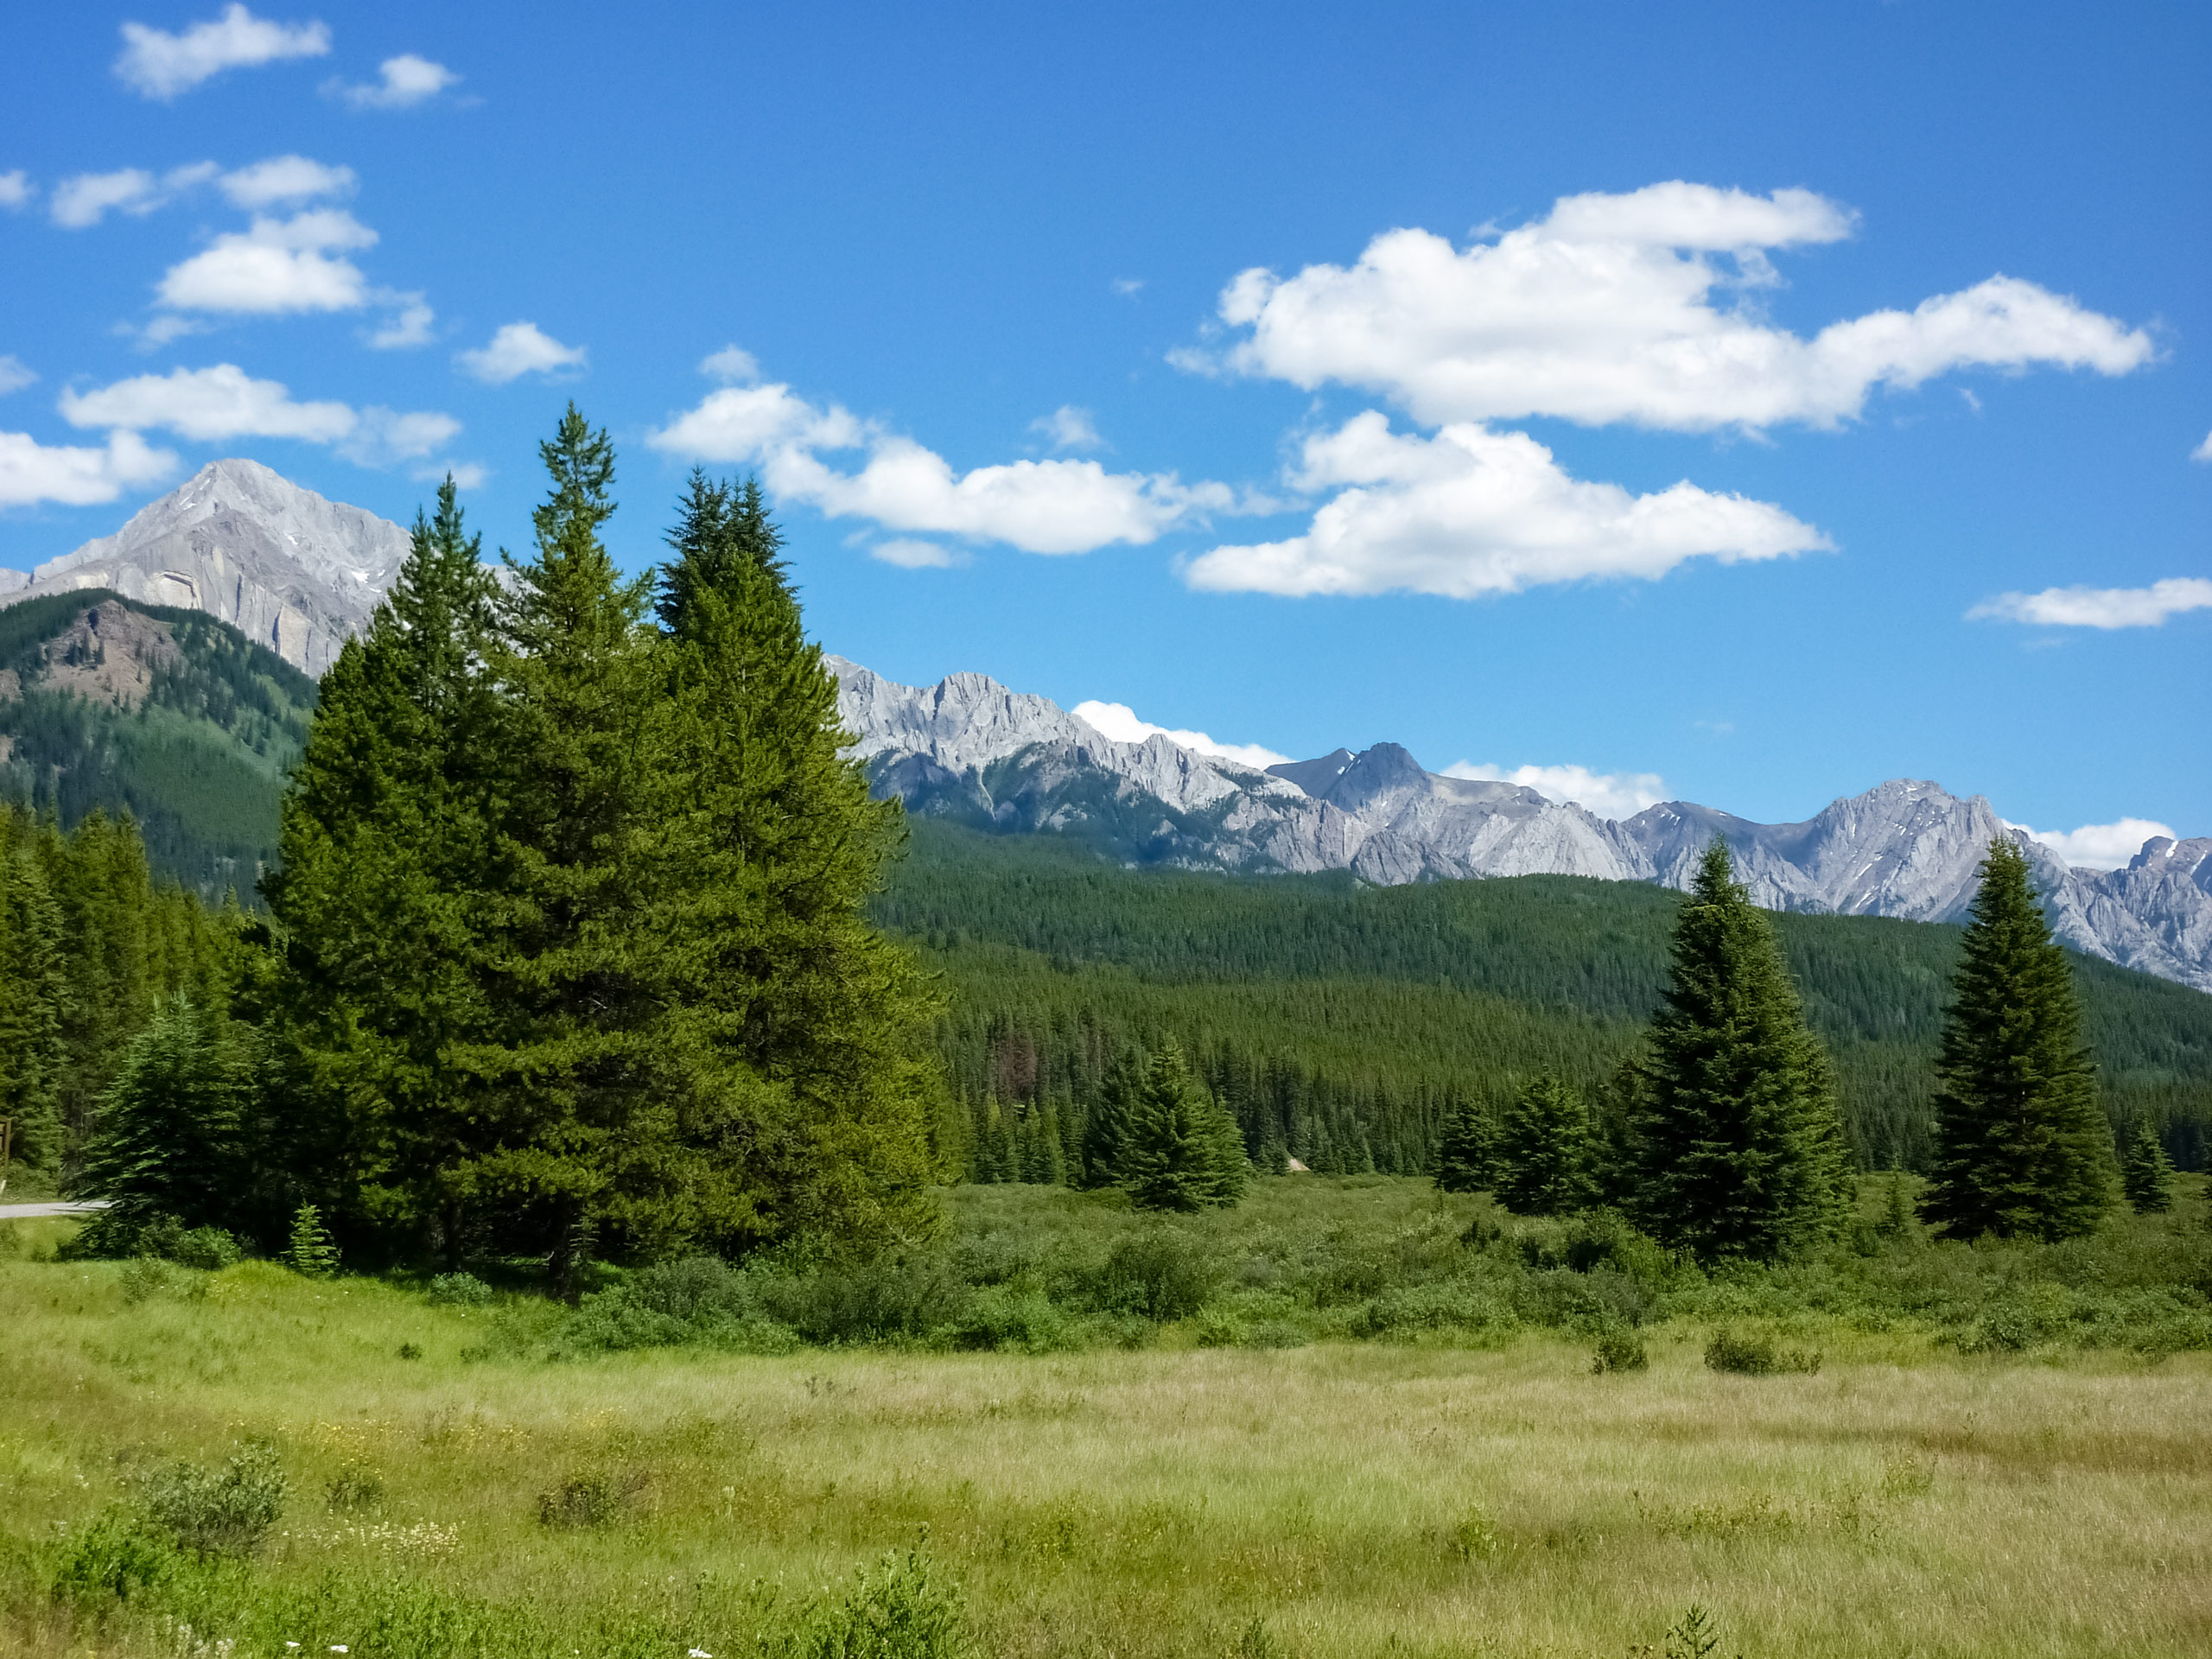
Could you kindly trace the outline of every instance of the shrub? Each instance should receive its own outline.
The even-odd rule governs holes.
[[[194,1274],[157,1255],[134,1256],[124,1268],[118,1281],[126,1303],[135,1306],[156,1297],[197,1298],[205,1294],[206,1285]]]
[[[487,1306],[495,1298],[491,1286],[472,1274],[463,1271],[439,1274],[431,1280],[426,1290],[427,1299],[435,1305],[466,1307]]]
[[[1243,1344],[1255,1349],[1283,1350],[1306,1346],[1312,1338],[1302,1326],[1287,1320],[1266,1320],[1252,1325]]]
[[[2037,1285],[2006,1291],[1990,1300],[1973,1325],[1957,1339],[1959,1347],[1968,1353],[2018,1351],[2065,1334],[2072,1322],[2074,1299],[2059,1285]]]
[[[1515,1311],[1529,1323],[1589,1334],[1619,1325],[1641,1325],[1652,1306],[1650,1297],[1635,1281],[1605,1268],[1588,1274],[1560,1268],[1529,1275],[1515,1294]]]
[[[160,1257],[184,1267],[202,1270],[219,1270],[241,1262],[245,1254],[234,1237],[222,1228],[206,1226],[188,1230],[174,1217],[163,1216],[156,1217],[139,1230],[134,1249],[137,1254]]]
[[[1125,1237],[1116,1243],[1096,1277],[1092,1292],[1095,1303],[1103,1311],[1135,1314],[1159,1324],[1194,1315],[1214,1294],[1218,1281],[1217,1266],[1188,1238],[1174,1228],[1157,1225]]]
[[[1760,1332],[1741,1333],[1725,1327],[1710,1338],[1705,1352],[1705,1364],[1713,1370],[1746,1376],[1767,1376],[1789,1372],[1813,1374],[1818,1371],[1823,1360],[1820,1352],[1779,1348],[1770,1336]]]
[[[1642,1337],[1633,1330],[1624,1326],[1613,1326],[1599,1332],[1593,1351],[1592,1367],[1592,1374],[1606,1374],[1645,1370],[1649,1364],[1649,1355]]]
[[[111,1510],[97,1516],[69,1539],[60,1553],[51,1585],[52,1598],[90,1611],[107,1598],[125,1601],[169,1580],[177,1568],[175,1546],[169,1538],[146,1526],[143,1517],[122,1510]]]
[[[1000,1351],[1033,1354],[1060,1351],[1075,1345],[1074,1330],[1066,1316],[1040,1290],[1015,1291],[1000,1285],[982,1287],[969,1299],[963,1314],[943,1331],[943,1338],[953,1348],[978,1351]]]
[[[245,1556],[255,1554],[282,1512],[288,1487],[274,1448],[265,1442],[253,1442],[230,1458],[219,1473],[179,1461],[145,1477],[141,1486],[148,1513],[184,1549],[198,1554]]]
[[[1375,1297],[1361,1308],[1351,1322],[1352,1335],[1371,1338],[1400,1336],[1426,1331],[1504,1332],[1517,1327],[1516,1314],[1478,1286],[1465,1280],[1447,1280],[1394,1288]]]
[[[381,1503],[385,1494],[385,1484],[378,1471],[358,1460],[347,1460],[325,1487],[327,1507],[334,1512],[372,1509]]]
[[[647,1478],[638,1471],[618,1478],[601,1472],[574,1472],[554,1488],[540,1495],[537,1503],[540,1525],[556,1529],[594,1529],[613,1524],[633,1502],[647,1484]]]
[[[957,1325],[965,1315],[970,1291],[948,1273],[944,1262],[931,1256],[816,1270],[804,1274],[763,1277],[758,1285],[760,1306],[769,1318],[813,1342],[827,1344],[923,1338],[939,1329]]]
[[[818,1609],[801,1649],[807,1659],[956,1659],[972,1651],[966,1623],[964,1599],[957,1584],[917,1550],[889,1555],[876,1568],[861,1572],[844,1596]]]

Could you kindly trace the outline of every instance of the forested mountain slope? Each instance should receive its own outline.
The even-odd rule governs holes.
[[[1548,1067],[1599,1092],[1658,1001],[1678,893],[1653,885],[1544,875],[1375,887],[1345,873],[1254,878],[1115,866],[1080,842],[1052,836],[993,836],[938,823],[916,822],[910,854],[875,907],[880,921],[911,939],[943,976],[950,1006],[942,1029],[957,1087],[973,1102],[1033,1103],[1079,1120],[1119,1042],[1173,1032],[1197,1050],[1211,1082],[1230,1097],[1255,1147],[1274,1142],[1315,1167],[1424,1168],[1446,1101],[1457,1091],[1497,1096]],[[1868,1166],[1919,1163],[1925,1151],[1933,1056],[1961,931],[1955,925],[1783,912],[1775,918],[1815,1026],[1834,1048],[1858,1156]],[[2118,1119],[2153,1113],[2177,1159],[2200,1167],[2212,1118],[2212,997],[2079,956],[2074,961],[2109,1109]]]
[[[261,868],[275,861],[278,813],[285,772],[302,748],[315,701],[315,684],[302,673],[226,624],[200,612],[140,603],[100,589],[35,595],[0,610],[0,798],[57,815],[67,828],[98,808],[137,819],[153,868],[216,900],[232,887],[249,904]]]

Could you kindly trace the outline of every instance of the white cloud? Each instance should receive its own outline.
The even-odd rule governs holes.
[[[524,320],[500,327],[486,346],[459,353],[455,361],[473,377],[490,384],[504,385],[529,373],[548,373],[585,365],[588,356],[586,347],[565,346],[543,332],[533,323]]]
[[[1627,422],[1665,429],[1758,429],[1789,421],[1829,428],[1857,416],[1875,386],[1907,390],[1955,369],[2045,365],[2124,374],[2153,357],[2152,338],[2024,280],[1999,276],[1906,311],[1885,310],[1831,324],[1809,340],[1771,325],[1739,294],[1777,283],[1768,252],[1836,241],[1852,233],[1855,215],[1808,190],[1783,189],[1766,197],[1675,181],[1624,194],[1563,197],[1545,219],[1460,250],[1429,231],[1399,228],[1375,237],[1353,268],[1316,264],[1284,280],[1260,268],[1240,273],[1221,294],[1218,317],[1243,335],[1220,357],[1185,349],[1170,354],[1179,367],[1280,378],[1310,390],[1330,382],[1371,389],[1398,402],[1425,424],[1554,415],[1587,424]]]
[[[753,354],[733,343],[703,359],[698,365],[701,373],[723,385],[747,385],[757,382],[760,378],[759,363]]]
[[[2206,438],[2191,454],[2191,460],[2202,461],[2212,461],[2212,434],[2208,434]]]
[[[1580,804],[1601,818],[1624,819],[1669,798],[1662,778],[1658,773],[1596,773],[1580,765],[1524,766],[1511,769],[1462,760],[1445,768],[1444,776],[1471,780],[1506,782],[1529,788],[1554,802]]]
[[[65,391],[59,405],[65,418],[79,428],[102,427],[137,431],[160,428],[195,442],[220,442],[241,436],[278,437],[328,445],[363,467],[382,467],[428,455],[459,434],[461,423],[440,411],[399,412],[375,405],[358,410],[338,401],[296,402],[281,382],[252,379],[234,364],[198,370],[175,369],[166,376],[143,375],[88,391]]]
[[[1974,606],[1966,614],[1967,620],[1995,620],[2055,626],[2083,626],[2105,630],[2161,626],[2169,616],[2212,607],[2212,579],[2170,577],[2140,588],[2094,589],[2083,586],[2050,588],[2037,593],[2006,593]]]
[[[1659,493],[1635,496],[1617,485],[1576,480],[1559,467],[1549,450],[1524,434],[1496,432],[1476,423],[1446,425],[1433,439],[1393,434],[1384,416],[1370,410],[1336,430],[1308,437],[1292,482],[1303,490],[1339,489],[1315,513],[1306,534],[1269,544],[1217,547],[1186,565],[1184,577],[1194,588],[1301,596],[1411,591],[1460,599],[1592,577],[1658,578],[1687,559],[1764,560],[1832,546],[1826,537],[1777,506],[1679,482]]]
[[[1109,474],[1095,461],[1022,461],[957,473],[938,454],[836,407],[817,408],[779,383],[718,390],[647,438],[659,450],[694,460],[754,464],[776,497],[811,505],[830,518],[863,518],[891,531],[996,540],[1033,553],[1080,553],[1113,543],[1146,544],[1168,529],[1213,512],[1238,512],[1242,505],[1226,486],[1214,482],[1185,486],[1172,474]],[[858,472],[841,472],[821,459],[823,451],[861,451],[867,458]]]
[[[25,171],[17,169],[0,174],[0,207],[11,211],[19,210],[27,206],[35,195],[35,190]]]
[[[40,376],[12,354],[0,355],[0,395],[6,395],[35,383]]]
[[[1114,279],[1109,285],[1113,293],[1121,297],[1133,298],[1141,293],[1146,284],[1144,279],[1126,277]]]
[[[322,197],[351,193],[359,181],[351,168],[327,165],[296,154],[269,158],[222,175],[218,183],[232,205],[249,210],[293,206]]]
[[[41,445],[28,434],[0,432],[0,507],[27,505],[47,500],[69,505],[96,505],[111,500],[125,490],[158,483],[177,469],[178,458],[173,452],[151,448],[134,431],[111,432],[105,448]]]
[[[112,67],[118,78],[149,99],[167,99],[197,86],[225,70],[328,54],[331,31],[321,22],[287,25],[254,17],[243,3],[232,3],[218,19],[195,24],[179,35],[133,22],[120,26],[126,47]]]
[[[160,303],[173,309],[263,315],[358,309],[369,297],[362,271],[341,254],[375,245],[378,234],[341,210],[323,209],[299,213],[288,219],[256,218],[247,231],[219,235],[207,251],[168,270],[156,289]]]
[[[385,350],[414,348],[431,343],[435,314],[420,293],[408,294],[389,294],[378,296],[382,303],[396,305],[398,308],[384,326],[373,331],[366,337],[366,344],[373,349]]]
[[[366,84],[348,84],[334,80],[324,86],[326,94],[338,98],[355,110],[387,110],[409,108],[425,101],[461,81],[462,77],[445,66],[412,54],[404,54],[382,61],[378,81]]]
[[[903,569],[944,569],[962,567],[969,563],[969,556],[961,550],[948,548],[938,543],[907,538],[895,538],[874,544],[868,549],[872,557]]]
[[[2084,826],[2070,831],[2037,831],[2024,824],[2008,823],[2008,827],[2054,850],[2069,866],[2100,869],[2113,869],[2129,863],[2147,840],[2155,837],[2177,838],[2175,830],[2163,823],[2125,817],[2112,823]]]
[[[178,193],[188,190],[216,176],[219,169],[212,161],[176,168],[159,176],[144,168],[127,168],[105,174],[73,175],[54,187],[48,210],[54,222],[66,228],[79,229],[97,226],[111,210],[143,217],[165,205]]]
[[[1055,451],[1099,449],[1107,447],[1097,430],[1090,411],[1077,406],[1065,404],[1052,413],[1032,423],[1029,429],[1046,437]]]
[[[1077,705],[1071,712],[1111,741],[1138,744],[1157,734],[1182,747],[1256,770],[1287,761],[1290,758],[1259,745],[1220,743],[1204,732],[1164,728],[1140,719],[1128,705],[1088,700]]]
[[[416,481],[436,484],[450,476],[457,487],[461,490],[480,489],[492,474],[485,464],[447,460],[415,468],[410,475]]]

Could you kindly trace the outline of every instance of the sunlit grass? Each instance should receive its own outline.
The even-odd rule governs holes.
[[[2212,1367],[2202,1355],[1986,1360],[1939,1351],[1923,1337],[1824,1329],[1819,1375],[1742,1379],[1707,1370],[1697,1327],[1661,1326],[1646,1373],[1592,1376],[1586,1344],[1528,1336],[1488,1351],[1326,1343],[1283,1352],[1162,1347],[1045,1357],[817,1351],[775,1359],[660,1352],[556,1364],[465,1361],[487,1319],[370,1280],[311,1281],[251,1263],[129,1306],[117,1265],[0,1262],[0,1532],[29,1546],[126,1497],[132,1471],[173,1457],[216,1462],[248,1435],[274,1437],[293,1484],[281,1535],[253,1571],[276,1584],[349,1560],[588,1624],[590,1608],[671,1580],[765,1581],[752,1600],[765,1630],[856,1564],[918,1540],[964,1581],[985,1650],[1014,1655],[1233,1653],[1256,1620],[1285,1654],[1605,1654],[1657,1643],[1688,1603],[1704,1604],[1745,1655],[2183,1655],[2212,1651]],[[17,1646],[56,1656],[86,1650],[36,1597],[35,1561],[18,1548],[10,1576]],[[573,1478],[603,1479],[620,1501],[611,1525],[547,1527],[539,1500]],[[331,1510],[324,1490],[348,1468],[382,1481],[372,1508]],[[164,1650],[147,1630],[120,1624],[98,1638],[99,1651]],[[744,1651],[753,1631],[700,1632],[708,1651]]]

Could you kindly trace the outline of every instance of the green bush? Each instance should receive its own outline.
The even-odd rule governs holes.
[[[1078,1345],[1078,1332],[1073,1322],[1042,1291],[998,1286],[982,1287],[968,1299],[962,1314],[941,1330],[941,1339],[954,1349],[1007,1351],[1034,1354],[1058,1351]]]
[[[232,1234],[219,1227],[206,1226],[188,1230],[172,1216],[158,1217],[139,1230],[135,1248],[137,1253],[160,1257],[188,1268],[202,1270],[219,1270],[236,1264],[244,1258],[244,1251]]]
[[[1363,1305],[1351,1323],[1351,1334],[1368,1338],[1402,1337],[1423,1332],[1453,1331],[1464,1332],[1504,1333],[1517,1328],[1519,1322],[1514,1312],[1477,1283],[1452,1279],[1389,1289]]]
[[[249,1556],[256,1553],[282,1513],[288,1486],[273,1446],[255,1441],[229,1459],[221,1471],[212,1471],[187,1462],[174,1463],[143,1478],[140,1491],[150,1519],[173,1536],[179,1548],[202,1555]]]
[[[135,1306],[159,1296],[193,1300],[205,1295],[206,1285],[201,1276],[155,1255],[133,1256],[124,1268],[118,1281],[126,1303]]]
[[[1215,1294],[1222,1276],[1219,1264],[1206,1254],[1199,1242],[1176,1228],[1164,1224],[1147,1227],[1117,1241],[1096,1274],[1091,1287],[1092,1300],[1101,1311],[1133,1314],[1159,1324],[1192,1317]]]
[[[802,1644],[804,1659],[957,1659],[972,1651],[962,1592],[955,1580],[916,1550],[889,1555],[874,1569],[863,1571],[846,1594],[818,1609]]]
[[[620,1477],[596,1471],[572,1473],[553,1488],[539,1496],[537,1510],[540,1525],[555,1529],[598,1529],[613,1524],[631,1507],[648,1483],[645,1475],[635,1471]]]
[[[486,1306],[494,1300],[494,1294],[491,1287],[474,1275],[464,1271],[438,1274],[430,1281],[426,1291],[427,1299],[435,1305],[466,1307]]]
[[[971,1292],[951,1274],[942,1258],[926,1256],[816,1270],[790,1276],[762,1274],[758,1283],[760,1306],[768,1318],[812,1342],[830,1344],[898,1340],[921,1341],[941,1328],[955,1325],[964,1317]]]
[[[147,1525],[143,1515],[113,1508],[94,1517],[63,1542],[51,1584],[53,1599],[91,1613],[107,1599],[128,1601],[168,1581],[179,1567],[175,1541]]]
[[[1782,1348],[1766,1332],[1742,1332],[1725,1327],[1709,1339],[1704,1357],[1707,1367],[1716,1371],[1747,1376],[1768,1376],[1790,1372],[1810,1374],[1818,1372],[1823,1357],[1818,1352]]]
[[[1649,1364],[1649,1355],[1642,1337],[1635,1330],[1616,1325],[1599,1332],[1592,1354],[1592,1371],[1599,1375],[1645,1370]]]

